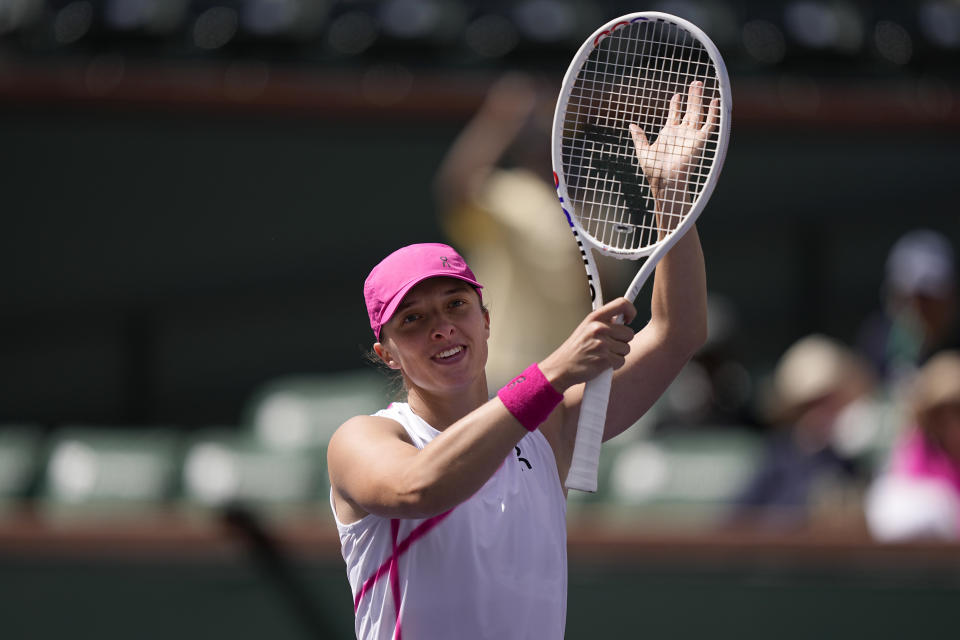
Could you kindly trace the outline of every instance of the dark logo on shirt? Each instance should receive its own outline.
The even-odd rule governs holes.
[[[519,446],[515,446],[516,453],[518,458],[518,461],[523,463],[527,469],[532,469],[532,466],[529,461],[525,458],[521,456],[521,450]]]

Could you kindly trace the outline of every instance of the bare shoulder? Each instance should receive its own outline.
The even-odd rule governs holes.
[[[369,513],[362,505],[370,501],[370,496],[378,493],[378,483],[390,480],[384,475],[390,460],[412,454],[415,450],[404,428],[394,420],[381,416],[355,416],[341,425],[332,436],[327,449],[327,465],[334,504],[338,518],[345,523],[355,522]]]
[[[409,437],[403,427],[395,420],[381,416],[365,415],[351,417],[336,430],[331,438],[329,446],[334,447],[344,446],[344,443],[357,439],[379,438],[400,439],[410,443]]]
[[[368,458],[372,452],[383,447],[393,447],[397,445],[413,445],[404,428],[395,420],[379,416],[362,415],[351,418],[345,422],[335,431],[328,444],[327,451],[328,465],[333,470],[341,460],[349,464],[353,458],[359,455]]]

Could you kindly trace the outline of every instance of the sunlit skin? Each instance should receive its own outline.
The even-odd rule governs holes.
[[[715,98],[711,101],[708,114],[704,119],[702,100],[703,84],[699,82],[692,82],[688,90],[687,107],[685,113],[680,110],[681,94],[675,94],[670,101],[666,124],[661,130],[654,143],[650,143],[643,129],[634,124],[630,128],[640,166],[657,202],[662,201],[665,197],[663,190],[672,183],[682,183],[686,181],[694,159],[698,157],[716,126],[719,116],[719,99]]]

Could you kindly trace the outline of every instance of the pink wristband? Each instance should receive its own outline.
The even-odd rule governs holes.
[[[534,431],[549,415],[562,399],[563,395],[555,390],[540,370],[537,363],[533,363],[518,376],[499,390],[497,395],[511,414],[529,431]]]

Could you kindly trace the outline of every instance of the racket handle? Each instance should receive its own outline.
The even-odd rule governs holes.
[[[608,369],[586,383],[581,404],[579,420],[571,464],[565,484],[567,488],[590,492],[597,492],[598,474],[600,453],[608,403],[612,384],[613,369]]]

